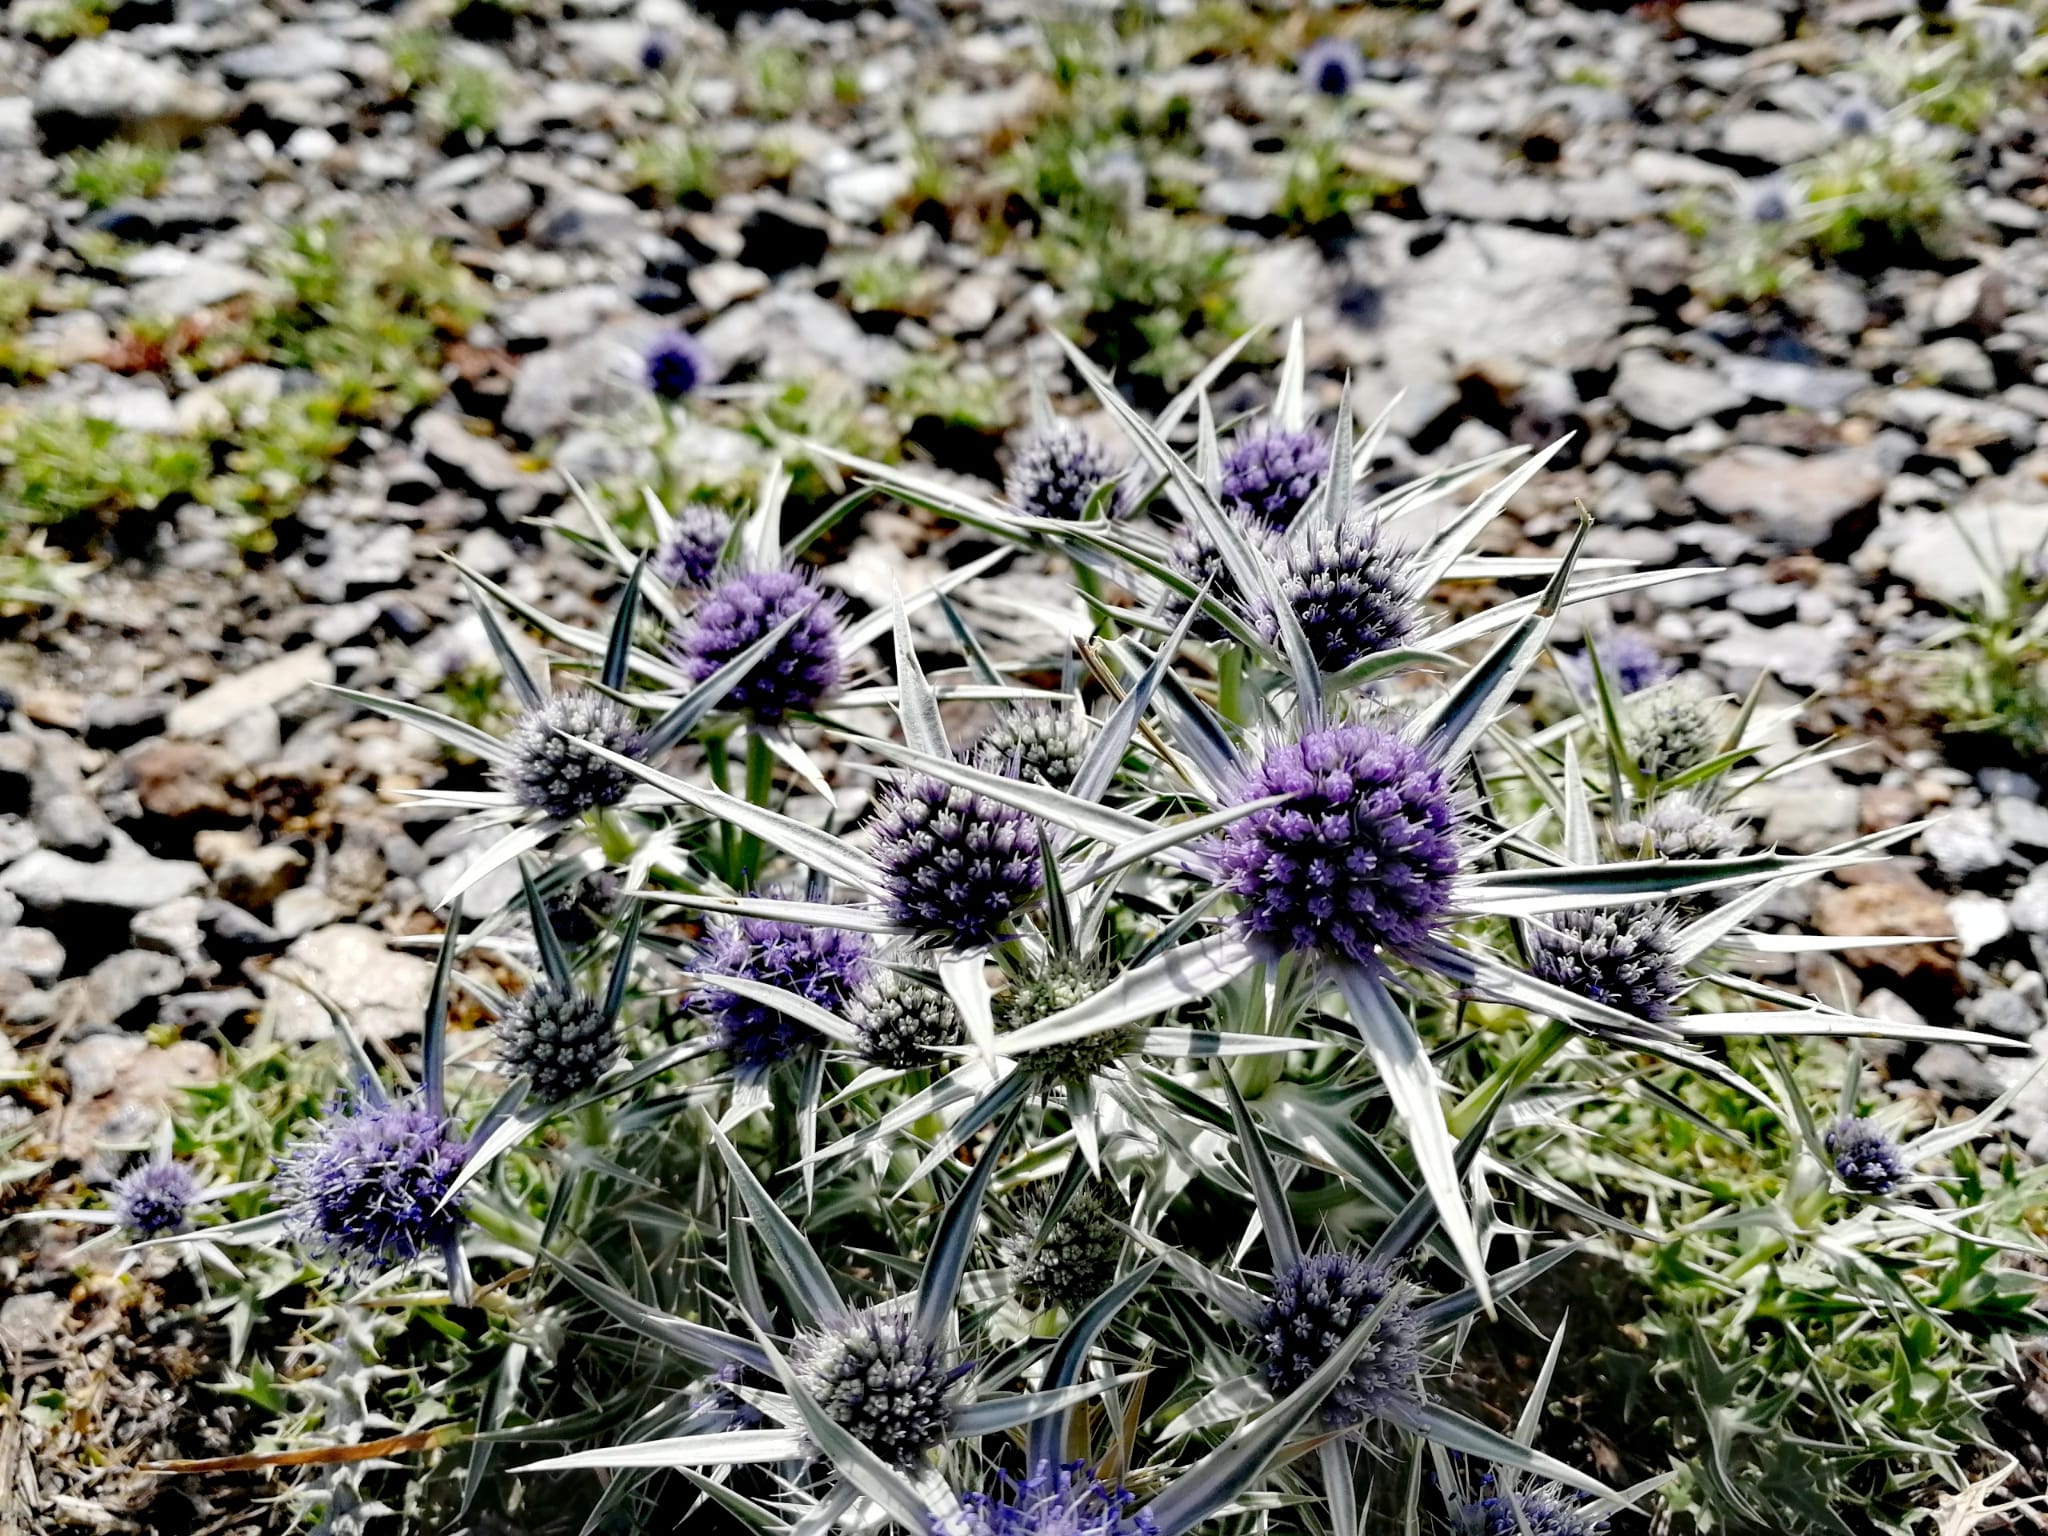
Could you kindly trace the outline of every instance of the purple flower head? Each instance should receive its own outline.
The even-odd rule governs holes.
[[[1101,486],[1117,481],[1126,467],[1084,430],[1062,423],[1030,435],[1018,451],[1006,480],[1006,494],[1012,506],[1029,516],[1078,522]],[[1119,516],[1127,507],[1128,495],[1120,485],[1110,496],[1104,513],[1109,517]]]
[[[1737,189],[1737,201],[1740,214],[1750,222],[1760,224],[1779,224],[1790,220],[1801,197],[1783,176],[1772,175],[1745,182]]]
[[[1645,691],[1669,679],[1676,672],[1673,663],[1665,657],[1650,634],[1634,627],[1623,627],[1596,637],[1592,642],[1610,686],[1624,697]],[[1591,698],[1596,688],[1590,649],[1562,659],[1561,668],[1579,696]]]
[[[1481,1484],[1481,1498],[1458,1511],[1457,1522],[1458,1536],[1596,1536],[1607,1529],[1607,1522],[1584,1507],[1584,1498],[1553,1483],[1537,1484],[1509,1494],[1500,1493],[1496,1478],[1490,1473]]]
[[[1057,1468],[1045,1462],[1023,1480],[1002,1472],[1003,1491],[996,1496],[969,1491],[959,1496],[968,1536],[1154,1536],[1158,1526],[1148,1511],[1131,1509],[1137,1497],[1121,1486],[1106,1484],[1089,1476],[1084,1462],[1076,1461]],[[934,1536],[945,1536],[942,1529],[935,1527]]]
[[[729,1416],[728,1430],[751,1430],[767,1426],[766,1414],[732,1389],[751,1375],[757,1375],[736,1362],[728,1361],[715,1372],[712,1388],[699,1405],[700,1409],[718,1412]],[[751,1385],[774,1388],[778,1383],[758,1377]]]
[[[1365,63],[1357,44],[1347,37],[1327,37],[1317,41],[1304,51],[1297,63],[1297,75],[1321,94],[1339,98],[1348,96],[1364,76]]]
[[[709,355],[695,337],[679,329],[667,329],[657,335],[646,347],[643,358],[645,380],[650,391],[662,399],[679,400],[689,395],[711,379],[714,369]]]
[[[117,1179],[108,1192],[108,1202],[120,1223],[139,1238],[152,1238],[184,1231],[190,1224],[190,1207],[200,1197],[201,1183],[186,1164],[166,1159],[142,1164]]]
[[[536,1103],[557,1104],[592,1089],[619,1055],[619,1040],[615,1021],[607,1016],[603,1002],[579,991],[559,989],[551,981],[539,980],[511,999],[496,1025],[499,1064],[508,1075],[528,1077]]]
[[[449,1117],[416,1098],[380,1102],[361,1094],[337,1099],[324,1119],[286,1150],[276,1180],[288,1206],[292,1233],[305,1248],[336,1257],[352,1270],[408,1264],[452,1240],[462,1220],[464,1197],[446,1198],[471,1148]]]
[[[1686,983],[1683,968],[1674,953],[1678,927],[1670,910],[1654,904],[1627,908],[1584,909],[1549,914],[1533,932],[1529,955],[1530,971],[1540,979],[1584,997],[1656,1023],[1668,1018]]]
[[[869,944],[864,934],[840,929],[752,917],[713,927],[703,941],[692,969],[702,976],[734,976],[784,989],[834,1013],[843,1011],[869,980]],[[715,1018],[721,1045],[742,1077],[754,1077],[810,1047],[817,1038],[811,1027],[760,1002],[709,986],[698,991],[694,1004]]]
[[[1334,528],[1320,526],[1297,535],[1287,551],[1281,589],[1292,607],[1322,671],[1337,672],[1361,660],[1401,645],[1415,633],[1420,623],[1415,570],[1403,551],[1381,540],[1376,527],[1362,519],[1347,517]],[[1278,641],[1279,625],[1270,609],[1259,616],[1260,634],[1270,642]]]
[[[924,775],[909,775],[886,789],[873,822],[877,855],[889,893],[889,916],[924,938],[957,949],[977,949],[995,941],[1038,890],[1041,878],[1037,823],[1027,812]]]
[[[642,40],[639,56],[641,68],[650,73],[665,73],[674,66],[680,57],[683,46],[675,34],[665,29],[656,28],[650,30]]]
[[[1274,1278],[1273,1292],[1257,1319],[1267,1384],[1277,1398],[1306,1382],[1366,1317],[1382,1307],[1371,1338],[1353,1368],[1324,1401],[1321,1417],[1330,1428],[1350,1427],[1417,1399],[1416,1377],[1422,1365],[1423,1329],[1414,1309],[1415,1288],[1390,1268],[1349,1252],[1310,1253],[1282,1269]]]
[[[582,738],[629,757],[638,757],[644,740],[621,704],[596,690],[580,688],[551,697],[522,713],[505,740],[509,758],[497,771],[501,785],[523,806],[551,819],[566,820],[593,809],[611,806],[624,798],[635,781],[630,773],[566,738]]]
[[[1311,428],[1298,431],[1276,430],[1238,438],[1224,456],[1221,465],[1221,500],[1225,509],[1282,529],[1290,525],[1317,489],[1330,467],[1329,439]]]
[[[1088,720],[1075,709],[1009,705],[998,708],[996,715],[975,743],[971,759],[988,770],[1025,781],[1035,781],[1063,791],[1071,786],[1091,741]]]
[[[919,1329],[907,1309],[876,1307],[848,1314],[792,1341],[788,1360],[800,1382],[829,1417],[869,1449],[896,1466],[908,1466],[948,1438],[952,1420],[951,1388],[973,1366],[970,1361],[948,1367],[939,1343]]]
[[[1385,952],[1412,957],[1435,935],[1447,914],[1458,863],[1456,819],[1446,776],[1422,748],[1374,725],[1347,723],[1272,748],[1242,787],[1239,802],[1286,794],[1288,801],[1233,822],[1211,845],[1223,882],[1241,899],[1239,923],[1250,943],[1270,954],[1314,949],[1333,959],[1379,968]]]
[[[1910,1167],[1896,1143],[1884,1129],[1867,1118],[1847,1117],[1838,1120],[1824,1135],[1824,1147],[1832,1157],[1836,1173],[1849,1188],[1863,1195],[1889,1195],[1910,1178]]]
[[[808,709],[839,682],[842,668],[836,606],[797,572],[777,570],[733,574],[702,597],[676,647],[677,658],[695,682],[702,682],[795,614],[797,622],[725,696],[724,706],[768,724],[778,723],[788,712]]]
[[[1231,575],[1220,549],[1204,529],[1190,525],[1177,537],[1169,555],[1173,568],[1199,589],[1206,586],[1211,596],[1240,612],[1245,607],[1244,596]],[[1238,511],[1225,511],[1245,537],[1275,566],[1283,563],[1287,554],[1284,533],[1260,518]],[[1207,615],[1197,617],[1189,633],[1212,644],[1224,641],[1229,633]],[[1165,615],[1176,622],[1188,604],[1177,592],[1169,591],[1165,603]]]
[[[654,574],[672,587],[707,587],[718,567],[732,526],[725,513],[704,502],[685,502],[673,515],[673,530],[650,564]]]

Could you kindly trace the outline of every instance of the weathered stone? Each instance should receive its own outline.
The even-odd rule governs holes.
[[[124,841],[104,860],[90,863],[76,860],[51,850],[37,849],[0,872],[0,889],[11,891],[29,907],[43,912],[73,908],[107,908],[131,912],[145,910],[196,891],[206,882],[204,872],[197,863],[156,859]]]
[[[1703,420],[1735,410],[1748,402],[1746,393],[1707,369],[1674,362],[1652,351],[1638,349],[1623,354],[1612,392],[1614,398],[1635,420],[1663,432],[1674,433],[1690,428]]]
[[[306,688],[333,680],[333,665],[325,653],[316,647],[304,647],[224,680],[173,707],[166,720],[170,736],[193,739],[213,736],[250,710],[277,705]]]
[[[282,1041],[303,1042],[329,1037],[332,1027],[321,1005],[287,979],[295,976],[313,984],[345,1012],[363,1038],[387,1039],[420,1029],[434,967],[424,959],[392,950],[380,930],[356,924],[338,924],[303,935],[262,975],[260,983],[267,999],[266,1015]]]
[[[1772,447],[1744,444],[1719,455],[1688,476],[1685,490],[1710,511],[1724,517],[1754,517],[1766,537],[1791,548],[1810,549],[1827,543],[1850,515],[1872,506],[1885,487],[1885,474],[1868,456],[1852,451],[1800,457]]]

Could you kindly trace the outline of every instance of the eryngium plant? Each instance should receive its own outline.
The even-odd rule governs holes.
[[[532,876],[523,910],[450,920],[415,1089],[386,1089],[350,1034],[341,1075],[360,1107],[309,1128],[267,1210],[152,1240],[275,1242],[284,1215],[377,1186],[310,1271],[338,1308],[369,1284],[380,1306],[447,1318],[448,1295],[487,1301],[449,1379],[491,1382],[462,1480],[472,1522],[541,1529],[641,1514],[760,1529],[1251,1534],[1277,1517],[1310,1536],[1353,1536],[1359,1511],[1402,1505],[1414,1466],[1495,1468],[1494,1493],[1460,1492],[1431,1525],[1597,1524],[1633,1500],[1540,1448],[1534,1420],[1505,1435],[1446,1403],[1441,1386],[1476,1315],[1522,1326],[1516,1296],[1576,1257],[1555,1216],[1637,1242],[1643,1206],[1560,1160],[1595,1114],[1709,1097],[1747,1107],[1746,1146],[1798,1125],[1797,1171],[1766,1221],[1696,1224],[1669,1242],[1765,1241],[1883,1271],[1908,1231],[1939,1234],[1980,1289],[1997,1255],[1921,1183],[1943,1143],[1893,1138],[1898,1177],[1850,1102],[1823,1124],[1763,1072],[1755,1038],[1880,1034],[1969,1041],[1961,1032],[1861,1018],[1786,991],[1750,962],[1809,942],[1752,926],[1788,885],[1879,854],[1883,838],[1798,856],[1751,846],[1740,793],[1803,759],[1765,755],[1782,724],[1701,691],[1682,751],[1644,737],[1641,710],[1687,682],[1593,640],[1574,689],[1529,687],[1559,614],[1623,604],[1671,575],[1582,564],[1583,529],[1541,557],[1472,554],[1482,532],[1548,458],[1511,449],[1368,494],[1385,417],[1361,428],[1341,387],[1315,401],[1298,331],[1267,415],[1226,446],[1206,394],[1230,358],[1148,421],[1078,353],[1070,364],[1130,446],[1127,468],[1071,517],[851,459],[866,484],[811,518],[785,518],[783,476],[724,533],[650,502],[651,550],[579,501],[561,527],[617,578],[609,626],[594,633],[472,577],[520,724],[499,740],[418,701],[379,701],[497,772],[545,758],[580,787],[537,806],[507,788],[421,791],[480,834],[456,895],[515,863]],[[836,608],[813,541],[884,488],[998,546],[869,615]],[[1085,597],[1036,635],[983,577],[1065,561]],[[1525,594],[1454,619],[1443,586],[1521,582]],[[567,946],[540,892],[604,891]],[[448,1023],[456,961],[496,1040]],[[1766,1253],[1711,1293],[1732,1309]],[[591,697],[585,730],[554,700]]]

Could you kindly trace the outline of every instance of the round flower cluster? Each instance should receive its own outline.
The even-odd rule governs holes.
[[[1178,535],[1168,556],[1173,569],[1198,589],[1206,588],[1211,597],[1240,610],[1244,607],[1244,595],[1232,575],[1220,549],[1205,529],[1191,525]],[[1228,514],[1241,533],[1273,565],[1283,564],[1287,544],[1281,531],[1262,521],[1239,514]],[[1189,633],[1212,644],[1224,640],[1228,632],[1205,614],[1196,618]],[[1169,591],[1164,606],[1166,616],[1176,621],[1189,604],[1179,593]]]
[[[1122,1199],[1106,1186],[1091,1183],[1076,1194],[1049,1227],[1045,1224],[1049,1186],[1039,1185],[1019,1203],[1019,1230],[1002,1238],[998,1248],[1001,1267],[1011,1274],[1016,1292],[1031,1306],[1078,1313],[1103,1294],[1116,1280],[1125,1238],[1120,1222],[1127,1212]]]
[[[655,575],[671,586],[695,588],[709,586],[720,563],[733,524],[721,510],[702,502],[686,502],[673,513],[671,531],[650,565]]]
[[[1109,451],[1083,430],[1063,423],[1031,434],[1015,457],[1004,485],[1010,505],[1029,516],[1064,521],[1079,521],[1102,486],[1116,483],[1125,469]],[[1127,509],[1128,496],[1118,484],[1106,501],[1105,516],[1117,517]]]
[[[1108,977],[1100,968],[1086,962],[1061,955],[1017,978],[994,1001],[995,1022],[1003,1032],[1015,1032],[1079,1003],[1100,989]],[[1129,1029],[1112,1029],[1029,1052],[1018,1060],[1019,1070],[1031,1072],[1045,1082],[1083,1082],[1122,1059],[1132,1049],[1133,1037]]]
[[[1631,856],[1643,854],[1666,859],[1707,859],[1723,857],[1736,852],[1745,841],[1735,825],[1686,794],[1676,794],[1664,798],[1613,826],[1613,838],[1620,851]]]
[[[1490,1473],[1482,1485],[1480,1498],[1458,1511],[1458,1536],[1596,1536],[1607,1528],[1606,1521],[1587,1509],[1582,1498],[1553,1483],[1538,1484],[1511,1494],[1498,1493],[1496,1479]]]
[[[854,1313],[820,1330],[800,1336],[792,1345],[789,1358],[798,1380],[831,1419],[877,1455],[898,1466],[908,1465],[945,1441],[951,1422],[950,1387],[972,1367],[966,1363],[948,1368],[938,1344],[919,1330],[907,1310],[877,1308]]]
[[[855,1000],[853,1011],[860,1055],[871,1064],[901,1071],[931,1065],[939,1060],[938,1047],[958,1043],[963,1031],[957,1008],[943,993],[893,972],[885,972],[878,983],[868,986]]]
[[[139,1238],[154,1238],[184,1231],[190,1225],[190,1208],[202,1192],[200,1182],[187,1165],[167,1159],[144,1163],[115,1180],[108,1193],[109,1204],[120,1224]]]
[[[701,976],[734,976],[780,988],[834,1013],[843,1009],[868,981],[869,945],[860,933],[793,922],[748,917],[710,929],[691,968]],[[700,990],[695,1004],[716,1018],[720,1042],[740,1076],[753,1077],[811,1047],[819,1038],[810,1027],[768,1005],[715,987]]]
[[[1066,791],[1072,784],[1089,745],[1088,720],[1076,710],[1009,706],[1002,708],[977,741],[973,755],[978,763],[1012,778],[1038,782]]]
[[[721,1413],[727,1416],[726,1428],[730,1430],[752,1430],[767,1427],[767,1417],[760,1409],[733,1390],[751,1373],[737,1362],[728,1361],[715,1372],[711,1389],[698,1405],[700,1409]],[[769,1382],[757,1382],[758,1385],[774,1385]]]
[[[1655,1023],[1666,1019],[1686,984],[1683,968],[1675,957],[1676,925],[1669,908],[1653,904],[1628,908],[1575,910],[1549,915],[1533,931],[1528,959],[1534,976],[1576,994]]]
[[[1056,1467],[1044,1462],[1029,1476],[1020,1480],[1004,1472],[1002,1495],[993,1496],[971,1491],[959,1496],[966,1536],[1156,1536],[1157,1525],[1146,1511],[1131,1511],[1137,1497],[1123,1487],[1109,1485],[1089,1477],[1082,1461]],[[935,1525],[934,1536],[944,1536],[947,1528]]]
[[[1850,1189],[1862,1195],[1881,1196],[1891,1194],[1910,1178],[1910,1168],[1895,1141],[1882,1127],[1867,1118],[1844,1117],[1824,1133],[1824,1147],[1833,1159],[1834,1171]]]
[[[1632,699],[1622,714],[1622,739],[1642,771],[1656,779],[1668,778],[1708,761],[1719,747],[1719,724],[1712,703],[1674,682],[1657,686]]]
[[[1040,888],[1041,868],[1036,821],[1024,811],[927,776],[912,774],[887,788],[873,822],[877,859],[887,880],[889,916],[923,938],[959,949],[979,948],[995,941]]]
[[[1595,638],[1593,644],[1610,687],[1623,697],[1643,692],[1671,678],[1674,668],[1649,635],[1636,628],[1620,628]],[[1561,666],[1580,696],[1590,698],[1597,691],[1591,649],[1563,659]]]
[[[714,370],[710,357],[696,338],[678,328],[660,332],[648,345],[643,356],[645,380],[650,391],[662,399],[679,400],[692,393],[711,378]]]
[[[724,706],[768,724],[778,723],[788,712],[809,709],[840,680],[842,664],[835,606],[797,572],[776,570],[733,574],[702,597],[676,647],[677,658],[694,682],[702,682],[794,615],[798,621],[724,697]]]
[[[1402,553],[1381,539],[1376,528],[1361,519],[1347,517],[1334,527],[1321,526],[1297,533],[1287,552],[1281,582],[1282,593],[1295,614],[1321,670],[1335,673],[1365,658],[1396,647],[1408,640],[1419,628],[1415,571]],[[1278,641],[1278,619],[1269,611],[1260,614],[1259,632],[1270,643]]]
[[[1279,430],[1239,438],[1224,455],[1221,466],[1221,501],[1224,509],[1281,528],[1290,526],[1330,470],[1330,440],[1310,428],[1297,431]]]
[[[1422,1365],[1422,1328],[1414,1309],[1415,1288],[1389,1268],[1348,1252],[1320,1252],[1304,1256],[1275,1275],[1273,1290],[1258,1319],[1267,1385],[1279,1397],[1307,1381],[1366,1317],[1382,1306],[1370,1340],[1350,1372],[1323,1403],[1322,1420],[1332,1428],[1350,1427],[1416,1400],[1415,1379]]]
[[[1320,94],[1335,98],[1347,97],[1362,79],[1365,71],[1364,60],[1356,43],[1347,38],[1327,36],[1305,50],[1297,62],[1297,75]]]
[[[1211,845],[1222,880],[1240,899],[1239,924],[1249,940],[1269,954],[1313,949],[1333,958],[1378,968],[1382,951],[1411,956],[1436,935],[1448,911],[1458,859],[1452,798],[1443,773],[1422,749],[1387,730],[1363,723],[1335,726],[1273,748],[1243,785],[1240,802],[1285,794],[1286,803],[1253,813],[1231,824]]]
[[[500,773],[501,784],[522,806],[555,820],[566,820],[585,812],[616,804],[625,797],[635,781],[628,771],[591,753],[571,737],[589,741],[626,757],[637,757],[644,741],[622,705],[596,690],[581,688],[552,696],[522,713],[505,740],[509,756]]]
[[[608,1017],[602,1001],[572,988],[563,989],[541,979],[511,999],[495,1027],[500,1067],[510,1075],[527,1077],[536,1103],[556,1104],[588,1091],[601,1079],[620,1053],[615,1021]]]
[[[352,1269],[407,1264],[443,1246],[458,1231],[464,1200],[447,1198],[471,1148],[449,1117],[418,1099],[380,1101],[358,1095],[333,1104],[328,1118],[286,1151],[276,1179],[290,1212],[290,1228],[307,1248],[334,1255]]]

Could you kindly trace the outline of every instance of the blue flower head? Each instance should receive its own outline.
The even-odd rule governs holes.
[[[1082,429],[1061,423],[1031,434],[1018,451],[1006,480],[1006,495],[1013,506],[1028,516],[1078,522],[1101,487],[1117,482],[1126,467]],[[1121,485],[1111,492],[1105,511],[1110,518],[1120,515],[1130,499]]]
[[[1664,656],[1652,637],[1639,628],[1626,627],[1609,631],[1594,640],[1609,686],[1625,697],[1650,689],[1672,677],[1676,667]],[[1582,652],[1563,659],[1560,666],[1578,694],[1590,698],[1596,690],[1591,655]]]
[[[921,937],[957,949],[975,949],[993,942],[1039,889],[1041,874],[1037,822],[1022,810],[928,776],[913,773],[887,788],[873,823],[877,857],[887,886],[889,916]]]
[[[1655,1023],[1668,1018],[1687,981],[1676,955],[1677,925],[1670,908],[1652,904],[1633,907],[1571,910],[1546,916],[1532,932],[1529,959],[1532,974],[1575,994]]]
[[[190,1208],[200,1195],[200,1182],[187,1165],[164,1158],[140,1165],[117,1179],[108,1192],[109,1205],[122,1225],[139,1238],[154,1238],[184,1231],[190,1224]]]
[[[628,771],[587,751],[572,738],[586,739],[624,756],[638,757],[645,740],[619,702],[593,689],[579,688],[552,696],[523,712],[506,737],[507,760],[498,772],[502,785],[519,804],[544,816],[563,820],[620,802],[635,782]]]
[[[665,73],[675,65],[681,54],[681,42],[672,32],[660,28],[650,29],[642,40],[639,57],[640,66],[649,73]]]
[[[840,680],[842,662],[836,606],[797,572],[774,570],[739,572],[704,594],[676,647],[676,657],[695,682],[702,682],[794,615],[798,621],[724,697],[724,706],[767,724],[779,723],[789,712],[809,709]]]
[[[1058,1467],[1042,1462],[1032,1474],[1020,1480],[1007,1473],[1002,1473],[1003,1492],[993,1495],[967,1491],[959,1497],[968,1536],[1152,1536],[1158,1527],[1146,1510],[1132,1511],[1136,1496],[1120,1486],[1106,1484],[1088,1475],[1084,1462],[1077,1461]]]
[[[1459,1536],[1594,1536],[1607,1529],[1607,1521],[1586,1510],[1583,1497],[1550,1483],[1536,1485],[1508,1494],[1499,1492],[1496,1478],[1489,1473],[1481,1485],[1481,1497],[1458,1511],[1457,1522]]]
[[[778,987],[832,1012],[846,1012],[869,978],[868,940],[858,932],[752,917],[714,927],[706,936],[692,969],[700,976],[734,976]],[[695,1004],[715,1019],[721,1043],[741,1077],[754,1077],[804,1050],[818,1038],[810,1027],[763,1003],[711,986],[698,992]]]
[[[1330,468],[1330,442],[1324,435],[1310,428],[1297,431],[1275,430],[1239,438],[1224,455],[1221,464],[1221,501],[1224,509],[1281,528],[1289,526],[1314,493]]]
[[[1838,1120],[1824,1135],[1824,1147],[1833,1159],[1835,1172],[1849,1188],[1863,1195],[1890,1195],[1911,1177],[1907,1161],[1892,1137],[1879,1125],[1867,1118],[1847,1117]]]
[[[1325,37],[1304,50],[1297,63],[1297,75],[1321,94],[1332,97],[1347,97],[1364,77],[1365,63],[1357,44],[1348,37]]]
[[[1381,537],[1376,526],[1362,518],[1347,516],[1334,527],[1320,526],[1296,535],[1288,549],[1280,584],[1322,671],[1337,672],[1361,660],[1401,645],[1415,633],[1421,622],[1414,566],[1400,549]],[[1259,630],[1269,643],[1277,643],[1280,625],[1271,611],[1260,614]]]
[[[711,379],[714,369],[709,355],[695,337],[679,329],[668,329],[657,335],[648,345],[643,355],[645,380],[650,391],[662,399],[679,400],[689,395]]]
[[[410,1263],[452,1240],[462,1220],[463,1198],[446,1199],[471,1149],[448,1116],[417,1098],[382,1101],[360,1093],[337,1100],[324,1119],[286,1151],[277,1175],[295,1238],[309,1250],[333,1256],[350,1269],[386,1268]]]
[[[708,586],[717,570],[732,526],[731,521],[723,512],[705,502],[686,502],[673,513],[673,530],[650,563],[653,573],[671,586],[697,588]]]
[[[1446,776],[1421,747],[1373,724],[1338,725],[1272,748],[1242,787],[1240,802],[1285,794],[1286,802],[1235,821],[1210,845],[1223,882],[1240,898],[1239,924],[1248,940],[1267,954],[1314,950],[1338,960],[1380,968],[1383,951],[1414,956],[1437,934],[1448,914],[1458,863],[1456,820]]]
[[[1378,1313],[1372,1337],[1350,1372],[1323,1401],[1322,1418],[1329,1427],[1345,1429],[1415,1400],[1415,1379],[1422,1366],[1423,1329],[1414,1307],[1415,1288],[1390,1268],[1346,1251],[1307,1254],[1276,1273],[1271,1296],[1258,1318],[1267,1384],[1277,1398],[1304,1384],[1366,1317]]]

